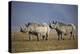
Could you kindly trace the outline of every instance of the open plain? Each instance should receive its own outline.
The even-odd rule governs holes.
[[[72,49],[77,49],[78,47],[78,39],[76,34],[75,39],[76,40],[70,39],[72,40],[68,40],[69,36],[68,35],[64,36],[65,40],[58,40],[57,37],[57,33],[55,32],[50,32],[49,35],[48,40],[42,40],[42,39],[40,36],[39,39],[41,40],[37,41],[37,37],[32,35],[31,40],[30,42],[28,37],[30,36],[26,33],[16,32],[12,32],[11,35],[11,39],[12,43],[11,41],[12,46],[12,50],[11,48],[12,52],[16,52],[14,53],[19,52],[28,52],[41,51],[46,51],[55,50],[59,50]]]

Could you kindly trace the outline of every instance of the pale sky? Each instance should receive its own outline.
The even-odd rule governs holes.
[[[12,31],[19,31],[19,26],[17,25],[22,25],[28,22],[36,22],[45,23],[43,22],[48,23],[49,23],[49,22],[54,20],[57,21],[61,21],[65,23],[72,23],[76,25],[77,27],[78,15],[78,6],[77,5],[73,5],[59,4],[54,4],[40,3],[25,2],[19,2],[16,1],[12,2],[12,4],[11,9],[12,7],[11,12],[11,21]]]

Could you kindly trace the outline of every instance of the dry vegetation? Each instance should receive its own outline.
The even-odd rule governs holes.
[[[76,39],[75,40],[71,39],[73,40],[68,40],[68,36],[63,37],[66,39],[64,40],[57,40],[57,37],[56,32],[50,32],[48,40],[42,40],[40,36],[40,41],[37,41],[37,40],[36,36],[32,36],[32,40],[30,42],[28,39],[28,34],[19,32],[12,32],[12,35],[11,33],[12,41],[11,39],[12,43],[11,42],[12,46],[12,52],[27,52],[36,51],[40,51],[53,50],[58,50],[71,49],[77,49],[78,47],[78,45],[77,36],[75,36]]]

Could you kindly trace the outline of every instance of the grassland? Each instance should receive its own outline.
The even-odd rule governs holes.
[[[30,42],[28,39],[28,34],[24,33],[16,32],[12,32],[11,34],[11,38],[12,44],[11,42],[12,46],[12,52],[28,52],[41,51],[55,50],[59,50],[72,49],[77,49],[78,47],[78,43],[77,36],[74,37],[77,39],[73,40],[74,39],[68,40],[68,36],[67,36],[63,37],[66,39],[64,40],[57,40],[57,37],[56,32],[50,32],[49,35],[48,40],[42,40],[41,36],[40,38],[40,42],[39,40],[38,42],[36,36],[32,36],[32,40]]]

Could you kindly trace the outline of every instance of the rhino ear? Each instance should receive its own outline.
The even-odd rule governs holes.
[[[29,22],[24,25],[27,27],[32,23]]]

